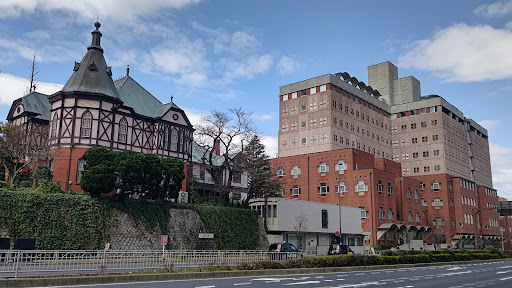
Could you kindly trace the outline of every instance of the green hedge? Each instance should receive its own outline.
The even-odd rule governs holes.
[[[203,204],[193,207],[198,213],[201,219],[208,229],[210,233],[214,233],[214,239],[218,249],[224,250],[243,249],[251,250],[256,249],[259,245],[258,220],[258,216],[257,212],[252,210]]]
[[[113,228],[117,224],[113,213],[114,209],[121,211],[131,216],[138,223],[147,230],[151,231],[158,226],[163,234],[167,233],[167,225],[169,221],[169,208],[193,209],[193,206],[173,203],[160,203],[135,200],[116,201],[112,199],[101,199],[93,198],[88,195],[74,193],[54,192],[55,189],[31,190],[12,190],[0,187],[0,227],[7,228],[8,235],[13,238],[36,238],[36,249],[51,250],[101,249],[109,238]],[[209,232],[214,233],[218,249],[238,249],[242,246],[246,249],[256,249],[259,245],[257,212],[239,208],[205,205],[201,205],[195,208]]]
[[[383,255],[379,256],[371,255],[345,255],[329,256],[307,257],[289,260],[279,263],[267,261],[258,262],[254,263],[242,264],[235,268],[241,270],[272,269],[314,268],[331,267],[364,266],[379,265],[411,264],[420,263],[442,262],[459,261],[484,260],[490,259],[509,258],[512,252],[506,251],[504,252],[500,251],[484,250],[484,252],[475,252],[471,253],[464,250],[450,250],[450,254],[447,250],[440,251],[395,251],[393,255]]]
[[[86,195],[57,193],[49,194],[26,191],[8,191],[0,189],[0,221],[8,230],[9,236],[13,238],[36,238],[36,249],[99,249],[109,237],[112,225],[110,211],[102,204]]]

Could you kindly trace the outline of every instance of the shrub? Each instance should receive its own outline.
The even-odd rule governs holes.
[[[36,188],[36,192],[45,193],[62,193],[64,192],[60,189],[60,185],[56,183],[47,180],[43,180],[38,184],[40,185]]]
[[[21,181],[20,180],[19,187],[26,188],[30,188],[31,186],[31,181],[25,180]]]
[[[450,254],[432,254],[431,257],[434,263],[435,262],[448,262],[453,261],[453,256]]]
[[[453,257],[455,258],[452,258],[456,261],[469,261],[473,259],[471,255],[466,253],[456,253]]]
[[[472,253],[472,257],[477,260],[485,260],[499,258],[499,256],[494,255],[490,253],[486,253],[485,252],[481,253]]]
[[[0,188],[9,188],[10,186],[10,184],[8,182],[4,181],[0,181]]]

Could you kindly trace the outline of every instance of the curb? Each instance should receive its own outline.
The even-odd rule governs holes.
[[[375,270],[400,269],[406,268],[468,264],[506,261],[511,259],[493,259],[491,260],[459,261],[449,262],[406,264],[365,266],[343,267],[309,268],[262,270],[225,271],[211,272],[173,273],[151,274],[133,274],[89,276],[77,276],[63,277],[0,279],[0,287],[37,287],[60,286],[86,285],[123,283],[180,280],[190,280],[197,279],[260,276],[300,274],[325,273],[332,273],[362,271]]]

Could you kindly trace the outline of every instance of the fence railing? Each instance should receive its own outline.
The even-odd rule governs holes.
[[[117,273],[150,270],[174,270],[182,268],[199,267],[228,266],[259,261],[284,261],[290,259],[303,257],[300,253],[284,253],[260,251],[232,251],[210,250],[206,251],[184,250],[152,251],[128,251],[114,250],[106,251],[102,250],[92,251],[74,250],[70,251],[28,250],[0,250],[0,277],[15,277],[45,275],[92,274]]]

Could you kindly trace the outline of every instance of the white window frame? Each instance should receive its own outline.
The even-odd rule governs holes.
[[[323,195],[327,194],[328,192],[328,187],[326,186],[320,186],[320,191],[319,193]]]
[[[300,188],[292,188],[292,195],[295,196],[300,195],[301,193]]]
[[[276,174],[278,177],[282,177],[285,176],[285,172],[284,169],[280,168],[277,170],[276,169]]]
[[[92,133],[92,123],[93,119],[92,114],[91,112],[87,110],[82,115],[81,122],[81,126],[80,137],[91,137]]]

